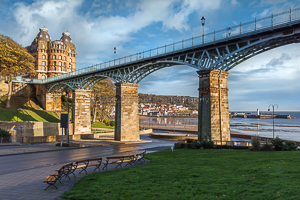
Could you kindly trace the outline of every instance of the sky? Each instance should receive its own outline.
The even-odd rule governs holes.
[[[52,40],[60,39],[62,32],[68,31],[76,47],[76,70],[110,60],[114,58],[114,47],[117,48],[116,58],[144,51],[185,39],[202,35],[201,19],[203,15],[206,19],[204,32],[211,32],[266,16],[300,6],[300,2],[296,0],[292,1],[286,0],[158,0],[29,0],[22,1],[16,0],[0,0],[0,34],[9,36],[23,46],[29,46],[42,27],[46,27]],[[300,111],[299,101],[300,97],[300,44],[292,44],[262,53],[240,64],[231,70],[228,79],[229,111],[242,111],[267,110],[270,104],[278,104],[278,111]],[[195,69],[187,66],[175,66],[159,70],[148,76],[140,82],[139,91],[141,93],[198,97],[198,88],[199,80]]]

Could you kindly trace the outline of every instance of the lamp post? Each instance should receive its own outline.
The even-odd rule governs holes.
[[[17,108],[17,123],[18,121],[18,114],[19,108]]]
[[[274,138],[274,108],[276,105],[278,110],[278,105],[276,104],[272,105],[271,103],[268,108],[268,111],[270,111],[270,106],[274,107],[273,108],[273,140]]]
[[[202,39],[203,37],[203,45],[204,43],[204,30],[205,20],[204,15],[201,19],[202,26],[203,32]]]
[[[114,67],[115,65],[115,57],[116,51],[116,47],[114,47]]]

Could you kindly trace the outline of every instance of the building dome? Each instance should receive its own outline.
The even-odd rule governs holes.
[[[44,41],[48,42],[51,41],[51,38],[48,33],[48,29],[44,27],[45,28],[41,28],[39,29],[40,31],[37,35],[32,43],[32,44],[36,44],[38,40],[39,41]]]
[[[63,32],[62,35],[61,39],[59,40],[65,44],[72,45],[73,46],[74,45],[70,37],[70,33],[68,32]]]

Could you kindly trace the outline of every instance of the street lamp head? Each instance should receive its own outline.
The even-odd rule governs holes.
[[[116,47],[114,47],[114,54],[116,54]]]
[[[228,32],[229,37],[231,34],[231,30],[233,30],[229,27],[227,30]]]
[[[204,15],[201,19],[202,26],[206,25],[205,24],[205,20]]]

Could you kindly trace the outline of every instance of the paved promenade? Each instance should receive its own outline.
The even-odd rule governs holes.
[[[47,184],[43,182],[44,178],[53,173],[63,165],[69,163],[69,160],[64,163],[54,164],[49,164],[42,166],[33,167],[20,170],[17,166],[11,166],[12,169],[5,169],[0,165],[0,200],[35,199],[39,199],[52,200],[57,199],[65,192],[71,189],[74,183],[86,175],[83,171],[80,175],[79,171],[75,172],[77,179],[71,175],[71,181],[67,178],[62,179],[63,184],[57,183],[58,189],[52,186],[45,190]],[[58,147],[54,146],[54,143],[49,144],[27,145],[5,146],[0,146],[0,159],[17,159],[23,156],[27,156],[34,157],[40,155],[60,152],[60,153],[68,151],[74,152],[79,150],[83,151],[87,149],[95,151],[104,152],[107,148],[107,152],[112,153],[103,157],[115,155],[128,155],[142,152],[145,148],[148,153],[168,148],[173,145],[173,142],[167,141],[147,139],[135,143],[116,142],[108,138],[109,139],[89,140],[75,142],[80,144],[85,147],[76,148]],[[87,170],[88,174],[97,173],[104,173],[102,172],[93,172],[94,168],[92,167]],[[115,170],[115,165],[110,165],[107,170]],[[107,147],[114,149],[113,153]],[[18,164],[23,165],[24,160]],[[150,163],[149,159],[144,164]]]

